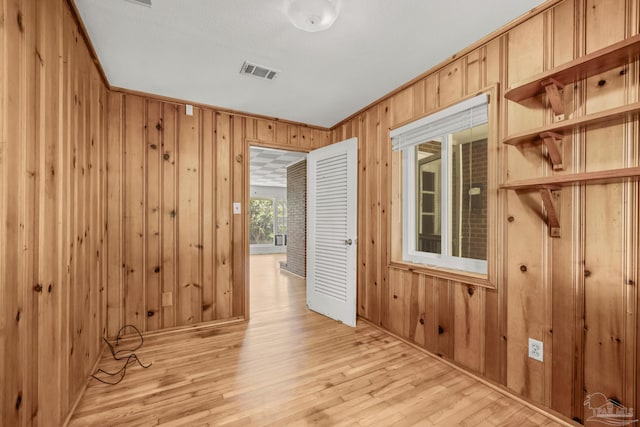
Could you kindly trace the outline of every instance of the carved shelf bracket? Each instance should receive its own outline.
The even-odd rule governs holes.
[[[540,134],[540,138],[543,142],[547,148],[549,159],[551,163],[554,170],[563,170],[563,160],[561,144],[562,144],[563,136],[557,133],[551,132],[544,132]]]
[[[555,121],[564,120],[565,115],[564,108],[564,104],[563,95],[559,92],[564,89],[564,85],[552,77],[548,79],[541,82],[544,87],[548,98],[555,115]]]
[[[569,174],[559,174],[551,176],[513,181],[502,184],[499,188],[504,189],[517,191],[539,191],[547,216],[547,221],[549,228],[551,237],[560,237],[559,211],[556,202],[560,194],[559,190],[563,186],[576,184],[603,183],[623,180],[625,179],[640,180],[640,166],[617,169]]]
[[[547,224],[548,224],[551,237],[561,237],[561,234],[559,221],[559,217],[554,200],[559,197],[559,189],[555,187],[544,187],[539,190],[547,215]]]

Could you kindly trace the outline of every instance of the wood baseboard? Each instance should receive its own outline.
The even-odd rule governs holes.
[[[582,425],[551,409],[543,406],[524,397],[516,394],[505,386],[483,377],[452,361],[437,355],[398,335],[366,319],[359,316],[358,320],[366,323],[377,329],[382,331],[412,347],[420,351],[454,369],[474,379],[500,393],[546,416],[563,425],[571,427],[577,427]]]
[[[89,377],[76,397],[62,425],[63,427],[67,427],[77,408],[81,400],[84,396],[89,384],[91,377]],[[104,354],[105,348],[106,350],[106,346],[103,342],[101,345],[101,350],[93,366],[92,365],[91,373],[93,373],[97,370],[100,363]]]
[[[163,329],[159,330],[142,332],[143,338],[153,337],[193,330],[204,330],[212,328],[216,328],[233,324],[246,322],[245,317],[234,317],[228,319],[211,321]],[[121,340],[125,341],[129,339],[139,337],[135,334],[122,335]],[[116,337],[106,337],[109,339],[113,339]]]

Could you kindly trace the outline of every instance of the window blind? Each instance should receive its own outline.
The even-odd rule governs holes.
[[[472,98],[468,99],[445,109],[391,131],[390,134],[392,141],[392,150],[398,151],[450,133],[456,132],[483,124],[488,122],[488,94],[482,94]]]

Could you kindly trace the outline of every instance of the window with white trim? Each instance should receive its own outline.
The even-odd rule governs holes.
[[[403,261],[487,275],[488,219],[487,185],[488,187],[488,94],[482,94],[391,131],[392,149],[402,153],[402,253]]]

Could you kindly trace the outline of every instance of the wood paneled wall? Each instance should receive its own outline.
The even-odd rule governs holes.
[[[515,27],[433,70],[407,87],[333,128],[333,142],[354,136],[359,137],[359,228],[358,315],[496,382],[529,399],[575,419],[585,420],[584,397],[599,391],[629,407],[639,408],[640,332],[638,325],[638,182],[616,182],[562,188],[558,202],[563,237],[550,238],[539,196],[491,188],[497,194],[499,218],[497,234],[499,253],[495,289],[452,280],[439,274],[389,266],[391,241],[402,237],[393,232],[392,213],[401,200],[390,192],[388,182],[394,168],[399,168],[390,151],[389,128],[419,117],[490,85],[500,85],[499,138],[553,121],[544,95],[519,104],[504,100],[501,94],[512,84],[640,32],[640,2],[636,0],[565,0],[540,13],[535,13]],[[624,124],[584,130],[564,139],[564,174],[639,165],[638,118]],[[639,100],[640,67],[637,60],[626,67],[611,70],[565,90],[566,108],[572,118]],[[501,181],[553,175],[542,146],[522,148],[500,146]],[[527,358],[528,337],[544,341],[544,364]]]
[[[194,106],[192,117],[185,114],[185,105],[156,98],[115,91],[110,94],[109,107],[108,195],[108,241],[107,321],[109,336],[114,336],[124,324],[133,324],[144,332],[205,322],[243,318],[247,315],[245,309],[248,260],[248,236],[245,227],[248,192],[249,145],[305,151],[330,143],[330,132],[294,124],[218,111],[204,106]],[[234,216],[232,208],[234,201],[242,204],[242,214]]]
[[[107,91],[67,3],[61,0],[1,0],[0,4],[2,19],[0,30],[0,409],[0,426],[60,425],[83,388],[100,352],[105,323],[104,260],[106,219],[105,176]]]

